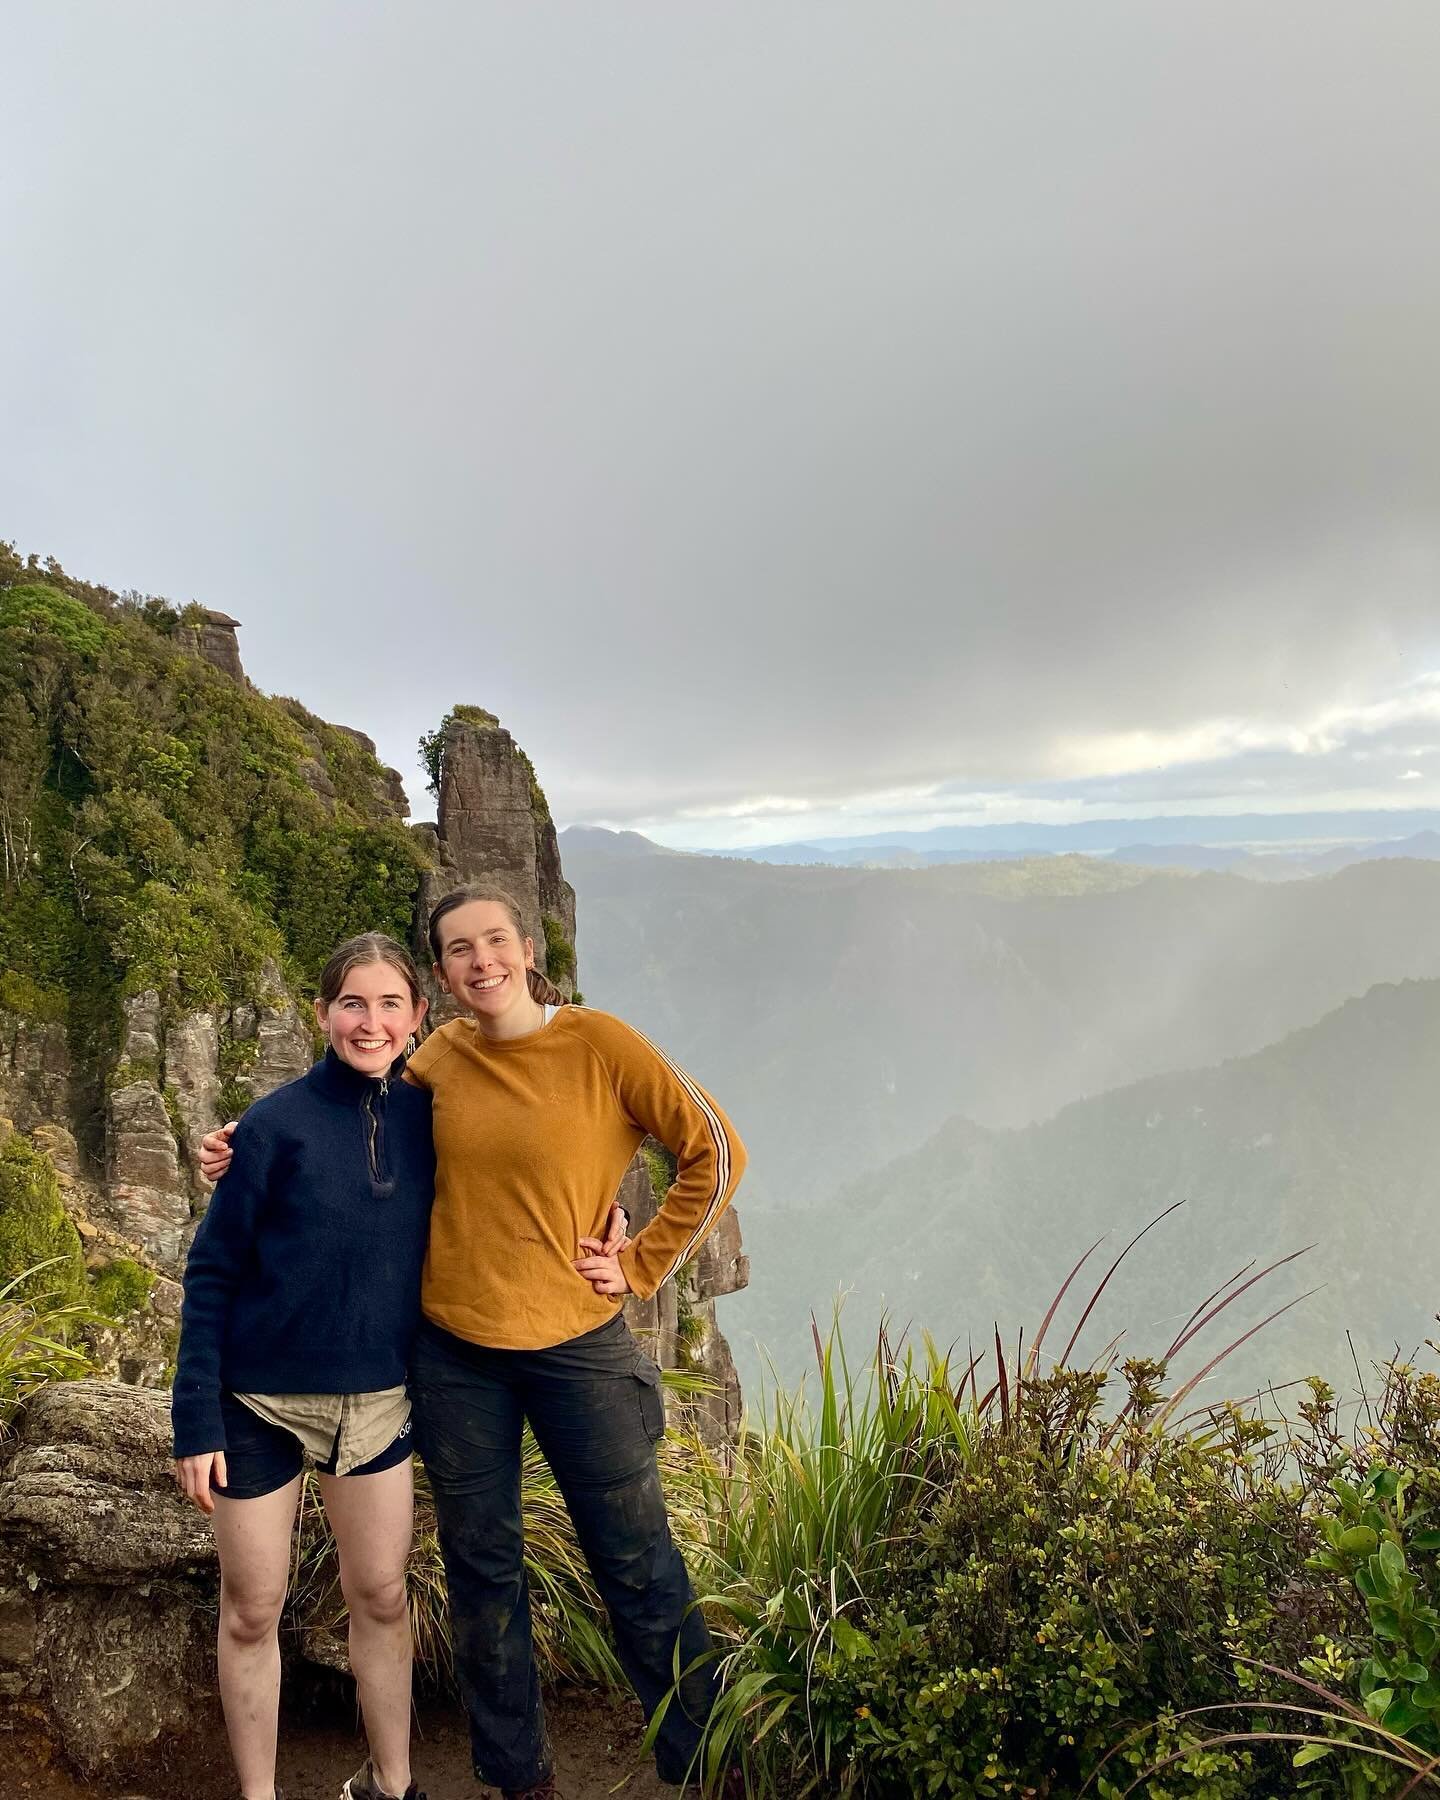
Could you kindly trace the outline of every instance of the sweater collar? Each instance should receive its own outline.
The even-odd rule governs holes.
[[[406,1062],[403,1057],[396,1060],[382,1077],[373,1077],[362,1073],[338,1057],[333,1048],[327,1048],[324,1058],[313,1066],[308,1079],[327,1098],[356,1105],[379,1088],[381,1081],[399,1078]]]

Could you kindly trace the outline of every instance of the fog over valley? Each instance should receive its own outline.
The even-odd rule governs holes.
[[[672,1049],[729,1107],[754,1153],[741,1208],[756,1280],[725,1314],[743,1371],[754,1378],[758,1339],[793,1379],[809,1358],[809,1310],[825,1316],[842,1288],[862,1339],[884,1308],[942,1338],[1035,1327],[1074,1259],[1107,1232],[1113,1249],[1176,1199],[1187,1203],[1133,1254],[1095,1321],[1134,1330],[1186,1313],[1244,1263],[1317,1247],[1226,1315],[1232,1336],[1305,1288],[1322,1286],[1233,1363],[1237,1379],[1286,1379],[1318,1369],[1343,1377],[1347,1327],[1366,1353],[1381,1354],[1395,1334],[1422,1335],[1440,1279],[1432,1218],[1440,1169],[1430,1092],[1440,1067],[1440,861],[1364,856],[1336,872],[1269,881],[1072,856],[901,869],[790,867],[661,851],[637,838],[570,830],[560,841],[578,897],[582,987],[591,1003],[615,1009]],[[1409,1242],[1402,1279],[1388,1271],[1396,1232]]]

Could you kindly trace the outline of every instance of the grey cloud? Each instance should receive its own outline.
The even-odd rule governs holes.
[[[818,799],[929,782],[1042,785],[1064,742],[1123,729],[1169,731],[1221,715],[1301,722],[1334,696],[1386,693],[1432,660],[1439,547],[1440,112],[1433,105],[1440,18],[1429,5],[1031,4],[1002,7],[838,5],[544,9],[492,5],[152,7],[145,28],[99,2],[22,11],[10,32],[12,94],[0,133],[12,280],[0,313],[12,427],[0,448],[7,531],[89,575],[203,599],[241,616],[254,678],[369,730],[408,774],[416,736],[457,698],[495,709],[533,754],[561,817],[627,820],[766,794]],[[1167,782],[1302,780],[1284,759],[1253,758]]]

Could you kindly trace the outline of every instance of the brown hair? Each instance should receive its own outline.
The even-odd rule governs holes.
[[[322,970],[319,986],[319,998],[327,1007],[338,998],[350,973],[357,967],[381,963],[389,965],[403,978],[411,994],[412,1002],[418,1005],[422,997],[419,974],[412,956],[400,943],[383,933],[369,932],[348,939],[336,949]]]
[[[449,912],[477,900],[500,905],[506,912],[522,943],[528,935],[519,905],[508,891],[493,883],[470,883],[445,895],[437,902],[430,915],[427,932],[433,959],[437,965],[443,961],[440,923]],[[544,975],[532,968],[526,972],[530,994],[540,1004],[556,1007],[567,1004],[565,995]]]

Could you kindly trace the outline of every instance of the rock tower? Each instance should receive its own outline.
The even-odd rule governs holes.
[[[445,719],[438,737],[438,822],[416,827],[437,866],[422,881],[416,925],[416,948],[426,968],[430,957],[424,934],[430,909],[443,894],[470,881],[494,882],[515,898],[535,947],[536,964],[568,998],[575,990],[575,894],[563,877],[555,827],[530,760],[493,715],[475,706],[457,706]],[[431,1000],[439,1018],[453,1016],[453,1007],[435,992]]]

